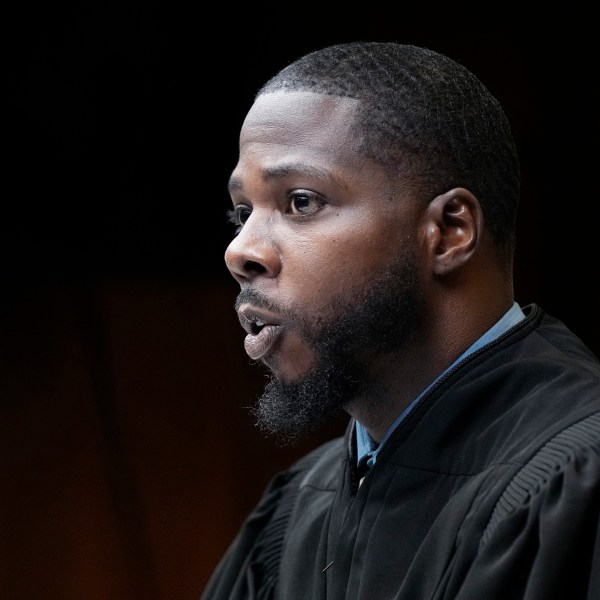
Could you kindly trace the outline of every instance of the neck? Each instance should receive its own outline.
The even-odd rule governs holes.
[[[488,310],[479,314],[469,310],[467,315],[456,310],[448,317],[439,320],[438,327],[431,323],[428,334],[420,331],[418,336],[398,352],[378,358],[369,368],[370,378],[366,385],[356,397],[346,404],[346,411],[363,425],[375,441],[379,443],[393,422],[412,401],[464,352],[498,321],[512,305],[513,299],[511,295],[500,302],[494,311]]]

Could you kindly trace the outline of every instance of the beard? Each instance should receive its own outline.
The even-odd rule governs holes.
[[[301,316],[298,307],[281,310],[261,295],[251,290],[243,290],[238,297],[236,305],[249,301],[284,313],[294,320],[303,339],[313,351],[315,358],[313,367],[304,375],[293,381],[285,381],[278,377],[272,369],[268,376],[268,382],[256,405],[251,410],[258,428],[267,435],[274,436],[281,445],[294,445],[300,439],[341,414],[347,404],[359,395],[377,387],[377,383],[368,370],[374,359],[399,351],[418,327],[420,300],[416,263],[412,253],[399,256],[370,282],[351,294],[335,298],[312,320]],[[263,364],[269,368],[268,358]]]

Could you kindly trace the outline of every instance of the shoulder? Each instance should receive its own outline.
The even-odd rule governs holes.
[[[329,487],[333,482],[332,473],[332,466],[345,458],[345,438],[339,437],[328,441],[311,450],[285,469],[275,474],[270,480],[263,493],[263,502],[268,499],[269,503],[277,501],[284,495],[305,486],[324,487]]]
[[[600,500],[600,411],[597,411],[565,428],[545,443],[530,460],[516,472],[497,501],[481,543],[489,541],[496,531],[512,516],[524,511],[555,511],[555,517],[562,512],[570,524],[569,515],[574,515],[577,503],[591,502],[596,505]],[[599,513],[595,510],[596,519]]]
[[[324,443],[310,451],[273,478],[267,488],[266,494],[271,495],[275,494],[281,499],[287,498],[288,500],[296,496],[299,490],[309,487],[326,490],[334,488],[334,484],[338,470],[335,466],[344,463],[347,456],[345,438],[337,437]]]
[[[600,539],[597,534],[600,526],[600,412],[596,412],[572,424],[550,439],[514,475],[499,495],[479,542],[476,558],[466,574],[462,587],[469,592],[469,597],[496,597],[494,590],[503,589],[504,597],[518,597],[526,600],[583,599],[600,597],[600,579],[597,575],[600,564]]]

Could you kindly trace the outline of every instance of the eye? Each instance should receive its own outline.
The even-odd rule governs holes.
[[[300,191],[295,191],[289,194],[289,209],[293,216],[304,216],[312,214],[318,211],[325,203],[324,199],[319,195],[313,192],[305,190]]]
[[[227,220],[229,222],[236,226],[235,234],[240,233],[239,232],[250,216],[253,210],[248,206],[244,204],[238,204],[232,209],[228,210],[226,214]]]

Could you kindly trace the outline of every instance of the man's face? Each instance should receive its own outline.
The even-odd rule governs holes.
[[[244,345],[251,359],[260,360],[271,370],[271,379],[258,406],[259,425],[289,440],[321,423],[373,384],[371,369],[379,358],[398,349],[417,326],[419,309],[418,272],[415,243],[418,212],[408,190],[393,190],[384,168],[358,154],[351,126],[359,103],[353,100],[311,93],[281,92],[260,96],[249,112],[241,130],[239,160],[231,176],[230,189],[239,231],[225,252],[226,265],[242,288],[235,306],[241,322],[248,333]]]

